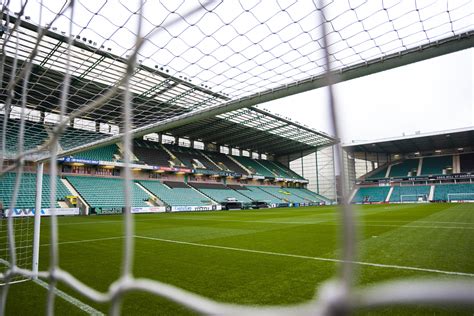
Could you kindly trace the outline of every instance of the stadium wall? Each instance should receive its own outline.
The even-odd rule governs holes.
[[[307,188],[312,191],[331,199],[336,200],[336,172],[334,162],[334,146],[323,148],[315,152],[309,153],[302,153],[296,154],[286,157],[279,157],[277,160],[288,166],[292,170],[300,175],[309,181]]]

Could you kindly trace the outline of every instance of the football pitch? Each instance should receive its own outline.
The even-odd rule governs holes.
[[[338,269],[340,254],[340,224],[336,206],[260,210],[149,214],[135,215],[135,237],[134,276],[162,281],[222,302],[257,305],[293,304],[306,301],[317,295],[318,286],[335,275]],[[404,204],[400,205],[372,205],[355,207],[358,233],[357,285],[361,286],[399,278],[466,278],[474,281],[474,204]],[[104,293],[120,276],[123,244],[123,216],[111,216],[67,217],[58,218],[59,240],[59,266],[86,284]],[[27,315],[44,314],[47,296],[46,288],[32,281],[12,285],[8,293],[7,315]],[[140,292],[133,292],[125,295],[122,311],[123,315],[194,314],[185,308],[162,298]],[[64,295],[56,298],[56,314],[61,315],[85,315],[84,309],[107,314],[110,306],[91,301],[61,282],[58,287]],[[406,315],[473,314],[473,310],[431,308],[421,307],[393,307],[359,312],[363,314],[402,314]],[[50,229],[49,219],[43,218],[41,226],[40,270],[48,270]],[[70,301],[71,296],[79,301]]]

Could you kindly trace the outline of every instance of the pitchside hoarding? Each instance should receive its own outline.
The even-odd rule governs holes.
[[[8,209],[5,212],[6,217],[12,216],[13,217],[23,217],[34,216],[35,214],[35,210],[33,209],[16,209],[12,210]],[[79,208],[56,208],[55,211],[57,216],[70,215],[79,215],[80,213]],[[41,209],[40,213],[42,217],[43,216],[51,216],[52,212],[52,209]]]
[[[161,207],[132,207],[131,212],[131,213],[135,214],[140,213],[161,213],[166,212],[166,208],[163,206],[159,206]]]
[[[174,206],[168,207],[168,211],[174,212],[187,211],[205,211],[216,210],[220,210],[222,209],[221,205],[209,205],[207,206]]]

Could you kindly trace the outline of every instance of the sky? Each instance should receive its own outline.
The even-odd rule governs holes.
[[[340,114],[343,143],[370,140],[414,134],[418,131],[422,133],[439,131],[474,126],[474,48],[461,51],[386,71],[340,83],[335,86],[336,98]],[[321,88],[315,90],[262,104],[262,107],[292,118],[315,129],[332,134],[332,130],[328,114],[327,89]]]

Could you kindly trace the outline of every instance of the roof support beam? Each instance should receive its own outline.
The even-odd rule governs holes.
[[[203,119],[239,109],[252,106],[292,95],[326,86],[327,82],[325,75],[319,75],[287,85],[282,86],[235,100],[229,101],[217,106],[207,109],[198,110],[192,113],[187,113],[134,129],[133,133],[135,137],[142,136],[149,133],[158,132],[184,125]],[[339,82],[349,80],[409,64],[469,48],[474,47],[474,31],[470,31],[460,35],[451,37],[404,51],[335,71],[334,73]],[[124,135],[120,134],[115,136],[102,140],[83,145],[67,151],[62,152],[60,156],[74,153],[85,149],[89,149],[118,141]],[[308,128],[306,129],[313,133],[319,133]]]

